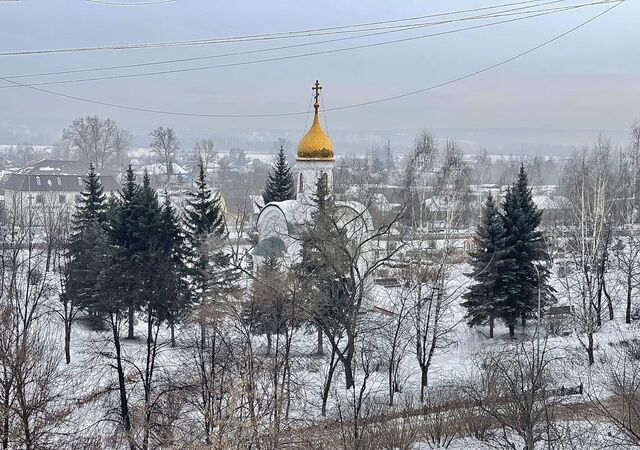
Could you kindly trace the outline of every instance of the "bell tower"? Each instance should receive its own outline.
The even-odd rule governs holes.
[[[317,79],[312,89],[314,92],[314,114],[313,123],[298,145],[295,165],[296,171],[296,192],[298,200],[302,200],[312,195],[315,191],[318,180],[321,177],[326,183],[327,188],[331,193],[333,186],[333,167],[335,162],[332,142],[320,126],[319,116],[320,98],[320,93],[322,87]]]

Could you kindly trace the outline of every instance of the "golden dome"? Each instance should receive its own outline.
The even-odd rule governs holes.
[[[318,114],[319,106],[318,100],[320,87],[317,80],[314,90],[316,90],[314,109],[314,119],[311,127],[298,144],[297,159],[330,160],[334,160],[333,146],[332,142],[323,130],[320,125]]]

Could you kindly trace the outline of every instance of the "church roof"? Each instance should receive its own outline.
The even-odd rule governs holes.
[[[297,160],[334,160],[333,146],[332,142],[322,128],[320,124],[318,110],[319,112],[319,104],[318,99],[321,88],[317,80],[314,89],[316,92],[315,96],[314,111],[314,119],[311,127],[298,144],[297,155]]]
[[[253,250],[252,253],[254,256],[275,257],[281,257],[285,254],[286,250],[286,246],[282,239],[278,237],[268,237],[268,238],[261,240],[258,244]]]

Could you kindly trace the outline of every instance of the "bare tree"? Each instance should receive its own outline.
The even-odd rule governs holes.
[[[392,315],[383,328],[383,345],[385,349],[383,354],[386,355],[388,392],[389,398],[389,406],[394,406],[395,394],[401,392],[402,381],[401,370],[403,361],[407,355],[407,351],[412,342],[413,338],[410,321],[411,317],[412,307],[409,295],[402,295],[401,289],[393,289],[388,294],[390,303],[392,307]]]
[[[622,348],[620,352],[612,351],[608,368],[608,379],[604,387],[601,382],[594,383],[588,394],[590,404],[585,415],[589,418],[606,421],[614,427],[617,433],[609,433],[608,438],[616,448],[630,446],[640,448],[640,347],[636,341],[632,341]]]
[[[0,266],[1,283],[0,308],[0,438],[3,449],[14,448],[37,449],[53,445],[55,436],[63,436],[55,429],[64,423],[68,414],[60,400],[65,381],[58,367],[58,353],[46,327],[47,322],[46,303],[53,291],[53,280],[50,273],[44,271],[48,252],[37,244],[35,209],[24,203],[20,197],[14,197],[6,207],[4,217]]]
[[[493,439],[505,444],[505,448],[522,448],[526,450],[534,450],[537,443],[551,438],[549,424],[555,420],[560,402],[557,397],[550,396],[552,379],[551,372],[552,357],[546,339],[542,342],[531,341],[513,345],[501,351],[489,353],[479,361],[479,379],[474,379],[463,389],[473,405],[493,419],[499,425],[493,433]]]
[[[610,142],[601,138],[588,154],[585,150],[582,154],[575,155],[572,161],[567,167],[565,178],[565,187],[567,198],[567,222],[564,227],[566,258],[570,260],[575,270],[560,279],[566,292],[570,304],[575,307],[575,316],[579,339],[587,353],[589,364],[594,363],[594,335],[602,327],[603,295],[608,299],[610,318],[613,313],[612,302],[606,287],[606,278],[610,248],[614,211],[614,200],[617,196],[619,186],[616,182],[616,170],[610,154]]]
[[[150,134],[152,141],[150,145],[152,149],[158,156],[161,162],[165,167],[168,183],[172,174],[173,176],[173,164],[179,150],[179,144],[175,132],[173,128],[160,126],[152,131]]]
[[[433,195],[431,187],[435,182],[435,173],[438,154],[438,147],[434,137],[430,132],[424,130],[416,137],[412,151],[407,163],[405,171],[405,188],[409,194],[410,200],[409,206],[407,212],[407,218],[411,220],[413,228],[421,230],[427,227],[427,199]]]
[[[627,225],[625,230],[620,230],[621,234],[617,243],[611,248],[616,257],[618,272],[622,282],[625,287],[626,295],[625,320],[627,324],[631,323],[634,293],[640,285],[640,237],[636,234],[637,232],[632,225]]]
[[[454,241],[456,231],[464,219],[467,211],[468,187],[471,175],[470,169],[464,161],[463,155],[454,141],[448,141],[436,169],[433,159],[437,157],[437,148],[433,149],[428,134],[422,133],[417,140],[416,155],[427,157],[432,170],[431,179],[421,186],[421,190],[409,189],[409,204],[415,209],[415,202],[424,203],[420,213],[420,221],[415,216],[403,230],[407,248],[403,263],[405,267],[400,276],[403,283],[402,294],[410,299],[411,315],[414,327],[415,353],[421,374],[421,401],[425,401],[425,392],[428,382],[428,374],[435,352],[449,344],[447,336],[455,324],[451,319],[451,307],[458,290],[450,290],[447,285],[455,250]],[[416,186],[412,172],[408,170],[406,186]],[[438,224],[439,232],[435,233],[429,231],[427,224]]]
[[[368,212],[370,201],[361,208],[345,207],[319,209],[317,223],[325,223],[320,227],[308,226],[302,240],[308,251],[314,252],[317,259],[327,272],[324,276],[332,286],[323,293],[313,292],[315,299],[310,300],[309,311],[317,310],[312,316],[317,325],[322,329],[344,370],[347,390],[354,386],[352,365],[358,339],[363,330],[363,314],[370,291],[369,287],[376,272],[390,262],[402,247],[398,246],[394,249],[379,249],[378,244],[386,240],[400,217],[399,213],[390,223],[377,228],[373,228]]]
[[[103,169],[112,163],[117,164],[126,150],[128,143],[124,137],[127,136],[127,132],[119,129],[113,120],[109,119],[102,119],[96,116],[88,116],[75,119],[70,126],[64,129],[62,135],[63,141],[67,142],[70,148],[76,155],[79,159],[88,164],[93,162],[98,169]]]
[[[215,144],[213,139],[209,138],[205,138],[197,142],[194,146],[194,152],[196,159],[201,158],[206,172],[217,157],[217,153],[215,149]]]

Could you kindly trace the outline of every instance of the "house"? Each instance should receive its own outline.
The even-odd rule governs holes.
[[[66,161],[44,159],[27,164],[24,168],[6,172],[0,181],[0,195],[4,195],[4,204],[8,205],[15,202],[20,202],[25,199],[30,199],[29,203],[50,205],[57,204],[75,204],[80,198],[80,194],[84,188],[84,180],[88,171],[88,164],[78,161]],[[106,172],[101,172],[100,177],[105,194],[115,194],[120,187],[113,174]]]

